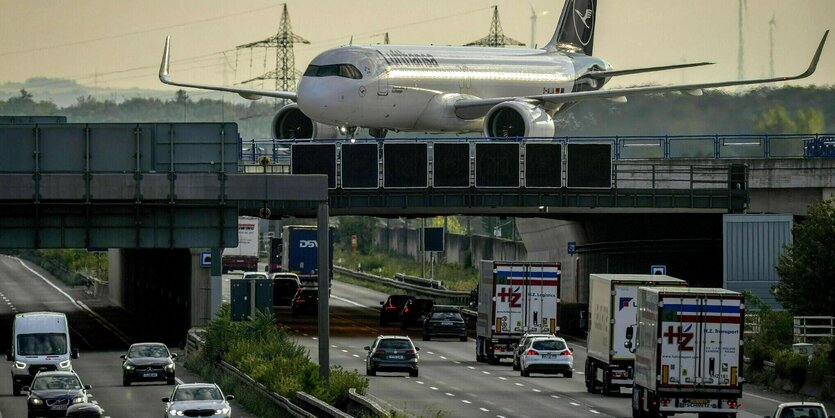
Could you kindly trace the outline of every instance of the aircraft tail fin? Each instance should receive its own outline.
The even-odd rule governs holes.
[[[580,53],[587,55],[592,55],[594,35],[594,30],[597,11],[596,6],[597,0],[565,0],[565,4],[555,32],[552,38],[544,48],[549,51],[564,50]]]

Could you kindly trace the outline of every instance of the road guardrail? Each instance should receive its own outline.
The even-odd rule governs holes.
[[[357,279],[381,284],[405,290],[418,296],[436,298],[441,298],[453,303],[461,305],[465,305],[469,302],[470,296],[470,292],[466,291],[456,291],[432,288],[393,279],[353,270],[340,266],[334,264],[334,272],[348,276]]]

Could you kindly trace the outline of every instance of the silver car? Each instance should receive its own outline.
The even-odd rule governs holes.
[[[521,376],[526,377],[531,373],[544,373],[548,374],[561,373],[567,378],[571,378],[573,374],[573,351],[567,345],[564,339],[557,337],[532,338],[521,352],[520,362]]]
[[[519,360],[521,356],[522,350],[527,346],[531,339],[539,337],[544,338],[558,338],[552,334],[538,333],[525,333],[520,339],[518,343],[515,344],[513,352],[513,370],[518,371],[520,370],[520,364]]]
[[[216,384],[204,383],[178,384],[170,396],[162,399],[165,404],[164,418],[170,418],[186,416],[198,417],[212,417],[231,418],[231,408],[228,401],[234,399],[233,395],[224,396],[221,390]]]

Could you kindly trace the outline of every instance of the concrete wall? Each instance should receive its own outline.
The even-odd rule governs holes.
[[[439,255],[441,260],[452,264],[477,266],[479,260],[524,260],[527,254],[524,243],[474,234],[471,238],[464,235],[446,233],[445,238],[445,251]],[[373,244],[379,248],[385,248],[395,253],[412,257],[416,260],[420,260],[420,229],[388,228],[378,228],[375,233]],[[473,254],[471,260],[467,260],[468,250]]]

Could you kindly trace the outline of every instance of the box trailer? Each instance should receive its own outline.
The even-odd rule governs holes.
[[[318,237],[317,226],[308,226],[294,225],[284,227],[282,234],[282,256],[281,266],[282,270],[297,274],[303,285],[307,287],[318,287],[319,262],[318,257]],[[334,229],[329,227],[329,260],[327,265],[332,280],[333,257],[333,239]]]
[[[525,332],[531,332],[557,334],[558,328],[558,310],[560,293],[560,262],[538,262],[482,261],[479,284],[479,299],[476,329],[476,361],[481,362],[497,363],[501,358],[513,358],[513,346]]]
[[[632,388],[634,367],[634,347],[630,349],[624,346],[627,328],[634,328],[637,320],[636,302],[639,286],[655,287],[662,286],[684,287],[688,284],[683,280],[664,275],[632,274],[591,274],[589,281],[589,319],[587,339],[587,357],[585,365],[585,382],[588,393],[618,394],[622,387]]]
[[[627,330],[627,346],[635,345],[635,374],[632,397],[633,417],[663,417],[683,413],[697,413],[701,417],[736,417],[738,400],[742,395],[743,371],[744,298],[742,294],[719,288],[705,288],[641,287],[638,291],[638,325],[634,333]]]
[[[222,272],[225,273],[232,270],[251,271],[257,271],[259,258],[259,218],[242,216],[238,218],[238,246],[233,248],[227,248],[222,251]]]

